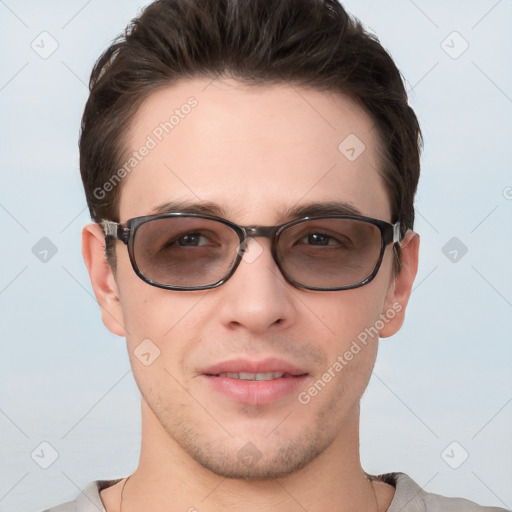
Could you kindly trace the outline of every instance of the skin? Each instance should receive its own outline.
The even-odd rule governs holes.
[[[348,291],[320,292],[297,289],[284,280],[270,254],[268,238],[256,239],[262,252],[251,264],[243,261],[231,279],[215,290],[187,292],[163,290],[144,283],[132,270],[126,246],[117,241],[117,270],[115,276],[103,257],[104,236],[98,225],[90,224],[83,229],[83,254],[106,327],[126,340],[134,375],[142,396],[142,442],[139,466],[125,487],[122,511],[212,511],[318,511],[335,506],[337,511],[387,510],[395,489],[381,482],[369,482],[361,466],[359,454],[359,402],[371,376],[379,340],[375,337],[306,405],[299,403],[295,392],[272,404],[241,404],[211,389],[200,374],[208,365],[237,357],[259,359],[278,357],[294,364],[309,373],[301,390],[309,388],[347,350],[358,335],[398,303],[403,308],[380,330],[380,337],[392,336],[401,326],[417,267],[419,238],[409,232],[402,244],[403,270],[395,276],[392,270],[392,247],[388,245],[379,274],[368,285]],[[153,213],[162,202],[214,203],[221,208],[223,217],[242,225],[273,225],[288,221],[287,211],[297,205],[335,201],[347,203],[367,216],[391,222],[390,205],[380,173],[379,138],[372,119],[357,105],[342,95],[282,85],[249,87],[228,79],[212,81],[194,79],[154,92],[141,107],[128,133],[125,147],[134,152],[157,126],[192,95],[199,103],[123,181],[119,209],[120,221]],[[339,143],[354,132],[367,149],[352,163],[338,151]],[[160,357],[146,367],[133,355],[138,345],[148,338],[160,349]],[[122,481],[100,493],[108,512],[119,511]],[[259,459],[249,466],[240,460],[239,452],[250,443],[256,447]]]

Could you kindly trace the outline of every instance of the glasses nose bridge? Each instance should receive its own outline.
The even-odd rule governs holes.
[[[267,226],[253,225],[251,226],[240,226],[244,234],[244,240],[242,243],[243,247],[247,244],[250,238],[256,238],[261,237],[270,239],[270,252],[274,260],[280,268],[280,263],[278,262],[276,248],[276,234],[281,227],[282,226]]]
[[[253,238],[260,237],[269,238],[272,242],[279,227],[273,226],[244,226],[243,230],[247,238]]]

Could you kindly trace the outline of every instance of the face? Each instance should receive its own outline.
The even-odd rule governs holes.
[[[293,473],[338,443],[354,442],[360,399],[370,378],[377,351],[378,336],[367,335],[378,330],[383,337],[393,334],[400,326],[415,268],[404,249],[405,269],[395,278],[392,271],[392,245],[387,246],[381,268],[375,279],[363,287],[342,291],[310,291],[293,287],[282,276],[271,255],[269,239],[259,238],[249,242],[249,258],[244,259],[232,277],[218,288],[200,291],[171,291],[150,286],[137,277],[130,264],[126,246],[117,241],[117,269],[115,277],[93,252],[94,239],[102,240],[93,225],[84,230],[84,253],[107,328],[126,338],[134,374],[143,398],[143,435],[159,432],[159,442],[188,456],[216,474],[238,478],[273,478]],[[381,178],[378,134],[370,117],[358,105],[340,95],[279,85],[250,88],[230,80],[205,81],[193,79],[153,93],[139,110],[126,139],[127,159],[151,138],[155,144],[123,180],[119,209],[120,222],[161,211],[168,204],[205,210],[241,225],[276,225],[295,219],[289,211],[298,207],[338,202],[369,217],[391,221],[390,204]],[[162,126],[191,97],[196,98],[193,108],[181,108],[168,134]],[[239,372],[252,374],[275,373],[265,381],[241,380]],[[346,138],[355,149],[355,154],[341,144]]]

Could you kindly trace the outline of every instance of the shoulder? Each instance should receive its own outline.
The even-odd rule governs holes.
[[[395,486],[395,495],[387,512],[507,512],[506,509],[494,507],[485,507],[465,499],[444,497],[436,494],[428,493],[425,491],[407,475],[403,473],[393,473],[380,476],[383,481]]]
[[[119,480],[102,480],[89,483],[80,493],[75,500],[53,507],[44,511],[45,512],[105,512],[105,510],[100,495],[100,491],[117,483]]]

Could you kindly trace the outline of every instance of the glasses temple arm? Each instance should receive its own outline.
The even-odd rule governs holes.
[[[120,224],[116,222],[103,219],[100,224],[104,232],[106,237],[111,236],[119,240],[123,241],[123,236],[122,238],[123,229]]]
[[[400,227],[400,222],[396,222],[393,226],[393,243],[397,243],[401,241],[402,239],[402,237]]]

